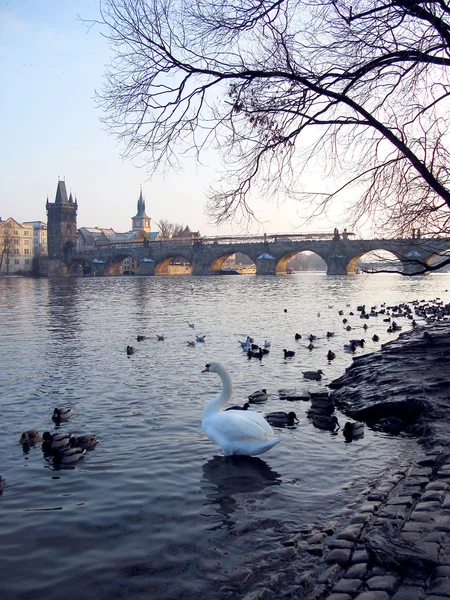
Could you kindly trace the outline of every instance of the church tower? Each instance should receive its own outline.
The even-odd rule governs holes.
[[[141,189],[139,198],[137,204],[137,213],[132,219],[132,232],[141,232],[150,233],[151,229],[151,219],[146,215],[145,210],[145,201],[142,195],[142,187]]]
[[[58,181],[55,202],[51,203],[47,200],[46,206],[47,214],[47,232],[48,254],[49,258],[66,258],[71,251],[76,249],[77,237],[77,202],[73,200],[72,193],[68,198],[66,188],[65,181]]]

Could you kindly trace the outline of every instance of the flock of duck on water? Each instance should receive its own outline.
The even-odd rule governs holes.
[[[217,374],[222,379],[222,392],[210,401],[204,409],[202,421],[203,430],[209,439],[221,448],[224,456],[237,455],[257,455],[265,453],[281,441],[276,435],[272,427],[294,427],[298,420],[295,412],[278,411],[263,415],[249,409],[251,404],[262,404],[268,399],[267,390],[263,388],[250,395],[247,402],[242,406],[236,405],[225,408],[232,395],[232,384],[230,375],[223,365],[215,361],[206,365],[204,372]],[[379,310],[374,306],[367,312],[365,305],[357,306],[357,312],[362,320],[382,316],[383,320],[388,323],[387,333],[399,332],[403,328],[394,320],[402,317],[410,320],[412,328],[418,326],[413,313],[428,322],[450,318],[450,304],[445,305],[438,299],[431,301],[416,301],[412,303],[414,310],[406,303],[388,307],[383,304]],[[316,428],[334,432],[341,428],[334,412],[335,408],[333,400],[327,392],[322,392],[309,392],[310,407],[307,412],[307,416]],[[238,341],[249,358],[261,359],[270,352],[271,342],[266,340],[261,347],[248,335],[245,341]],[[361,438],[364,434],[364,423],[347,421],[341,431],[347,442]],[[363,348],[365,344],[365,339],[353,339],[343,346],[345,351],[354,352],[358,347]],[[316,371],[303,371],[303,377],[309,380],[320,381],[324,372],[320,369]],[[287,400],[304,399],[302,395],[297,397],[281,391],[279,397]],[[283,355],[286,360],[293,358],[297,352],[284,348]],[[316,336],[311,334],[305,338],[309,341],[307,348],[313,350]],[[342,321],[346,331],[350,331],[352,327],[345,316]],[[337,355],[330,349],[326,355],[329,362]],[[297,341],[302,340],[302,334],[296,333],[293,338]],[[432,343],[432,336],[426,333],[425,338],[428,343]],[[334,332],[327,331],[326,335],[328,339],[334,337]],[[371,341],[378,342],[380,337],[374,333]],[[365,323],[362,329],[367,330],[369,326]],[[343,316],[344,312],[340,310],[338,315]],[[348,315],[355,315],[351,310]]]
[[[99,440],[96,435],[87,434],[83,435],[72,435],[71,433],[58,431],[54,432],[45,431],[41,436],[37,429],[31,429],[23,432],[19,441],[22,445],[25,452],[29,451],[30,447],[40,443],[44,458],[58,468],[62,465],[69,465],[78,461],[87,451],[95,447]],[[72,415],[72,407],[56,407],[51,418],[58,428],[62,423],[68,422]],[[0,475],[0,493],[5,484],[5,479]]]
[[[264,388],[249,395],[248,400],[243,406],[237,405],[226,407],[232,395],[231,377],[224,366],[216,362],[210,362],[202,372],[218,374],[222,382],[222,392],[210,401],[203,411],[202,426],[205,433],[210,440],[221,448],[224,456],[237,455],[258,455],[266,452],[281,441],[272,428],[293,427],[299,422],[295,412],[278,411],[265,414],[250,410],[251,405],[262,405],[270,397]],[[98,442],[97,435],[74,436],[67,432],[44,432],[42,438],[36,429],[23,431],[20,441],[25,450],[41,441],[44,458],[56,466],[74,464],[88,451],[95,447]],[[439,298],[428,301],[412,301],[412,307],[407,303],[391,306],[372,307],[368,312],[364,305],[356,307],[361,320],[382,316],[383,320],[388,323],[387,332],[392,333],[403,329],[395,320],[402,317],[410,320],[412,328],[417,325],[415,318],[421,318],[427,323],[450,319],[450,304],[444,304]],[[316,428],[335,432],[341,427],[334,412],[335,408],[333,400],[326,391],[308,392],[310,403],[307,416]],[[271,342],[267,339],[261,347],[248,335],[246,340],[238,342],[249,358],[261,359],[270,352]],[[364,436],[364,423],[348,421],[341,430],[347,442]],[[71,418],[72,407],[55,408],[52,418],[57,426]],[[353,339],[344,345],[344,351],[353,352],[359,347],[364,348],[365,339]],[[324,372],[320,368],[316,371],[303,371],[303,378],[314,381],[320,381]],[[280,389],[280,399],[290,400],[305,399],[303,395],[298,396]],[[204,342],[206,335],[198,336],[186,342],[189,347]],[[307,348],[312,351],[317,337],[310,333],[305,339],[309,342]],[[295,350],[282,349],[285,360],[292,359],[296,354]],[[426,331],[424,336],[427,343],[433,346],[433,337]],[[346,330],[350,331],[352,327],[345,316],[342,321]],[[327,360],[332,361],[337,354],[328,349]],[[131,356],[135,351],[134,346],[127,346],[126,353]],[[0,493],[5,485],[5,479],[0,475]],[[137,335],[137,342],[143,342],[148,336]],[[157,341],[165,341],[165,334],[157,334]],[[303,339],[301,334],[295,333],[294,338],[296,342]],[[326,338],[333,338],[335,333],[327,331]],[[380,337],[375,334],[371,339],[377,343]],[[344,317],[344,312],[339,309],[339,315]],[[189,327],[194,329],[195,325],[189,322]],[[368,326],[364,324],[362,329],[367,330]],[[349,315],[355,314],[350,310]]]

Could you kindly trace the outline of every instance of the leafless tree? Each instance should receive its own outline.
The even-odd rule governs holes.
[[[11,230],[10,223],[8,223],[0,229],[0,277],[3,271],[3,267],[4,261],[6,266],[5,270],[6,274],[9,274],[10,257],[13,253],[13,238]]]
[[[172,223],[167,220],[163,219],[160,222],[156,223],[157,227],[159,228],[160,234],[162,238],[169,238],[178,237],[184,228],[182,225]]]
[[[185,155],[193,155],[199,160],[211,146],[220,152],[224,162],[223,186],[210,192],[207,208],[215,223],[254,217],[252,205],[258,194],[279,199],[289,195],[308,202],[310,217],[326,211],[334,199],[343,198],[352,225],[369,221],[376,230],[403,237],[415,226],[430,234],[450,233],[449,121],[450,5],[446,0],[316,0],[147,0],[103,0],[102,21],[115,54],[99,97],[109,129],[126,143],[127,156],[144,155],[150,170],[176,168]],[[319,173],[315,189],[308,188],[308,175],[314,169]]]

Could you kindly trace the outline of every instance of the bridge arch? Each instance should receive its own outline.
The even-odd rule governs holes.
[[[158,260],[155,265],[154,275],[165,276],[172,275],[176,276],[181,275],[188,275],[192,274],[193,267],[191,261],[181,254],[171,254]]]
[[[305,254],[309,256],[309,255],[313,255],[321,260],[316,263],[323,268],[319,270],[327,271],[327,265],[326,258],[322,256],[320,252],[307,249],[301,249],[286,253],[280,258],[278,260],[275,267],[276,274],[286,274],[293,270],[302,270],[304,269],[293,268],[296,266],[288,267],[289,263],[293,262],[295,258]],[[310,270],[309,268],[304,270]]]
[[[389,260],[395,260],[398,264],[395,266],[391,264],[392,272],[399,272],[400,263],[402,262],[402,255],[398,253],[391,249],[386,249],[380,248],[378,249],[370,249],[360,252],[354,256],[348,261],[347,268],[347,274],[352,275],[357,273],[357,264],[360,259],[365,256],[371,257],[372,255],[374,258],[378,255],[380,258],[380,260],[386,260],[386,267],[389,268]]]
[[[247,258],[251,261],[251,265],[243,264],[234,264],[229,266],[229,268],[238,272],[242,272],[241,271],[240,267],[247,268],[253,268],[254,266],[256,272],[256,264],[253,258],[248,254],[242,251],[230,250],[221,255],[214,258],[210,264],[208,269],[210,273],[218,273],[223,272],[226,267],[226,261],[232,257],[232,256],[241,255]],[[239,262],[239,256],[238,259]]]
[[[445,249],[440,249],[439,253],[434,253],[428,256],[425,261],[429,266],[433,265],[434,267],[438,266],[441,261],[442,263],[442,261],[450,258],[450,245],[449,247]]]

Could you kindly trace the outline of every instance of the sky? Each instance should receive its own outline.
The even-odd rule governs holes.
[[[252,224],[247,228],[231,223],[216,226],[210,223],[205,212],[206,195],[209,185],[217,179],[220,156],[212,158],[201,167],[192,162],[183,165],[183,170],[168,175],[149,178],[147,173],[130,160],[121,158],[124,148],[106,130],[100,119],[103,114],[96,104],[95,95],[101,88],[104,71],[110,60],[110,49],[98,26],[85,22],[99,19],[99,0],[62,1],[58,0],[0,0],[0,109],[2,117],[0,155],[0,216],[3,220],[12,217],[19,222],[40,220],[46,222],[46,199],[54,203],[58,179],[65,180],[67,189],[76,197],[78,204],[78,227],[110,227],[119,232],[131,230],[131,218],[135,215],[141,186],[147,214],[152,220],[152,230],[157,230],[157,223],[162,219],[189,227],[205,236],[254,233],[331,232],[339,222],[338,211],[333,221],[322,219],[305,226],[298,202],[289,199],[278,205],[268,201],[259,200],[252,205],[260,222]]]

